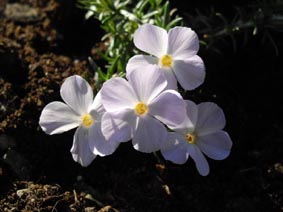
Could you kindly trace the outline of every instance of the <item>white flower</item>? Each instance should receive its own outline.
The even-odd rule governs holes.
[[[58,134],[72,129],[78,127],[75,133],[71,150],[72,155],[74,160],[84,166],[88,166],[97,155],[102,156],[108,155],[113,153],[119,144],[113,140],[106,140],[101,130],[101,122],[102,116],[106,113],[101,103],[100,93],[97,94],[93,101],[93,94],[92,89],[88,83],[84,79],[76,75],[67,78],[61,86],[60,94],[65,103],[59,102],[58,101],[52,102],[45,106],[40,117],[39,123],[43,131],[48,134]]]
[[[161,152],[165,159],[169,160],[177,164],[184,164],[188,160],[189,156],[194,160],[197,169],[200,174],[204,176],[209,173],[209,166],[207,161],[203,154],[215,160],[223,160],[229,155],[232,146],[232,142],[228,134],[222,130],[225,125],[225,117],[223,111],[215,104],[210,102],[202,103],[198,105],[190,101],[186,100],[187,106],[187,116],[182,124],[172,128],[174,132],[169,133],[166,143],[161,150]]]
[[[109,137],[114,136],[123,137],[128,139],[132,138],[132,142],[135,149],[139,151],[149,153],[159,150],[165,141],[167,136],[167,131],[165,127],[161,122],[170,125],[180,124],[184,121],[185,104],[180,94],[173,90],[166,90],[167,83],[163,75],[157,70],[155,66],[147,66],[144,70],[145,75],[138,71],[134,71],[127,75],[128,81],[119,77],[113,78],[104,83],[101,92],[102,103],[105,109],[112,118],[111,120],[107,120],[109,116],[104,116],[102,129],[105,135],[110,133]],[[112,122],[115,120],[119,120],[118,124]],[[114,131],[115,128],[120,131]],[[124,130],[120,130],[123,126]],[[129,127],[124,127],[126,125]]]
[[[131,58],[128,63],[126,69],[128,74],[137,68],[142,72],[144,67],[150,64],[155,64],[162,70],[167,79],[169,89],[177,89],[177,80],[185,90],[192,90],[194,89],[203,83],[205,76],[205,68],[202,59],[196,55],[199,49],[199,40],[196,33],[188,27],[175,27],[170,29],[168,33],[162,28],[149,24],[144,24],[135,31],[134,38],[134,43],[136,47],[145,52],[151,54],[151,56],[147,55],[137,55]]]

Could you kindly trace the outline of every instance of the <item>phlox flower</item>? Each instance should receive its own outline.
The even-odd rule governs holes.
[[[174,27],[167,32],[165,29],[149,24],[144,24],[135,31],[134,36],[134,43],[137,48],[151,55],[137,55],[129,59],[126,69],[128,74],[129,73],[138,68],[142,72],[144,67],[150,64],[155,64],[162,70],[167,79],[169,89],[177,89],[177,80],[185,90],[192,90],[194,89],[203,83],[205,76],[205,69],[203,61],[198,55],[196,55],[199,49],[199,40],[197,34],[189,28],[185,27]]]
[[[118,145],[118,143],[113,140],[106,140],[101,130],[101,122],[102,116],[106,113],[101,103],[100,93],[98,93],[94,100],[92,89],[88,83],[84,79],[76,75],[67,78],[62,85],[60,91],[61,96],[65,103],[57,101],[52,102],[45,106],[40,117],[39,124],[44,132],[50,135],[62,133],[72,129],[78,127],[75,132],[73,140],[73,144],[71,149],[71,153],[74,160],[84,166],[88,166],[97,155],[102,156],[108,155],[114,152]]]
[[[202,103],[198,105],[190,101],[186,100],[187,115],[183,123],[172,128],[173,132],[170,132],[167,138],[166,144],[162,147],[161,152],[165,159],[169,160],[177,164],[183,164],[188,160],[189,156],[194,160],[198,172],[204,176],[209,174],[209,166],[204,154],[210,158],[217,160],[225,159],[230,153],[232,142],[227,132],[223,131],[225,124],[225,117],[223,111],[215,104],[210,102]]]
[[[132,139],[132,144],[136,150],[147,153],[153,152],[159,150],[165,141],[167,136],[167,130],[161,122],[171,125],[181,124],[184,119],[185,107],[184,101],[179,93],[174,90],[166,90],[167,82],[162,74],[152,65],[144,68],[144,74],[138,71],[131,72],[127,77],[128,81],[120,77],[113,78],[105,82],[101,89],[101,93],[102,103],[105,109],[112,118],[110,121],[108,116],[104,116],[102,128],[105,135],[111,136],[115,136]],[[119,129],[127,124],[128,128],[124,127],[124,131]],[[120,124],[116,124],[118,119]],[[116,128],[119,130],[112,130]]]

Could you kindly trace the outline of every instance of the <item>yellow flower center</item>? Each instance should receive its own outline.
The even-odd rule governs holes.
[[[189,144],[196,144],[196,136],[193,134],[187,133],[186,135],[186,139]]]
[[[89,114],[86,114],[82,116],[82,120],[83,124],[84,127],[88,127],[92,126],[94,122],[94,118]]]
[[[140,102],[135,106],[135,110],[136,114],[141,115],[145,114],[145,112],[146,114],[148,110],[148,106],[145,104],[141,102]]]
[[[163,67],[167,67],[168,68],[172,66],[173,61],[171,56],[169,55],[163,55],[160,60],[160,65]]]

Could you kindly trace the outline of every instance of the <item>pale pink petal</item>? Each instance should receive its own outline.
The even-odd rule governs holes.
[[[198,146],[193,144],[194,145],[187,145],[187,150],[194,161],[197,169],[200,175],[205,176],[209,174],[209,166],[207,160],[200,150]]]
[[[167,85],[166,89],[178,90],[177,84],[177,80],[175,75],[171,68],[161,68],[159,69],[163,72],[165,77],[167,81]]]
[[[186,90],[192,90],[196,88],[201,85],[204,81],[205,77],[205,68],[204,64],[202,60],[199,56],[196,55],[186,60],[175,60],[173,64],[173,71],[178,81],[182,87]]]
[[[168,36],[166,30],[157,26],[156,26],[149,24],[144,24],[138,28],[134,34],[134,43],[136,47],[145,52],[158,57],[159,58],[165,54],[167,49]]]
[[[61,87],[60,92],[62,98],[68,106],[70,106],[78,115],[82,115],[88,112],[93,102],[93,93],[92,89],[88,83],[81,77],[77,75],[73,75],[75,76],[68,77],[64,82]]]
[[[128,62],[126,68],[127,75],[131,73],[133,70],[140,69],[138,70],[143,71],[144,67],[148,65],[157,65],[158,63],[158,58],[152,56],[146,55],[136,55],[132,57],[131,57]]]
[[[168,33],[168,54],[173,56],[174,60],[176,59],[179,60],[185,60],[196,55],[199,49],[199,40],[197,35],[194,31],[189,28],[185,27],[175,27],[171,29],[170,29]]]
[[[223,129],[226,123],[225,116],[222,109],[214,103],[210,102],[203,102],[205,103],[200,103],[198,106],[199,113],[198,114],[198,119],[196,129],[197,134],[201,136],[210,134],[218,131]]]
[[[132,142],[135,149],[142,152],[147,153],[151,153],[160,150],[162,143],[165,142],[167,135],[167,131],[165,127],[157,120],[149,116],[143,116],[138,119],[137,129],[136,130],[133,137]]]
[[[101,94],[102,103],[104,107],[107,112],[111,112],[120,111],[120,110],[134,108],[136,103],[138,102],[138,99],[133,89],[130,85],[125,79],[118,77],[109,80],[104,83],[102,87],[100,92]]]
[[[137,69],[133,71],[127,76],[129,83],[133,88],[138,97],[139,101],[140,101],[146,104],[148,103],[159,94],[166,88],[167,84],[166,80],[164,76],[157,66],[153,65],[148,65],[143,68],[143,72]]]
[[[161,153],[165,159],[170,161],[176,164],[183,164],[188,160],[189,154],[188,154],[186,145],[187,143],[184,136],[174,132],[173,133],[171,132],[170,134],[169,132],[165,143],[163,144],[161,148]]]
[[[102,133],[101,128],[101,124],[100,122],[96,122],[95,124],[88,129],[89,137],[89,147],[90,149],[95,155],[104,156],[112,154],[117,148],[119,144],[118,141],[107,139],[106,139]]]
[[[106,112],[103,116],[102,119],[102,124],[101,129],[102,127],[102,132],[106,139],[111,141],[118,142],[124,142],[129,141],[132,137],[131,126],[135,124],[135,120],[136,118],[132,111],[128,111],[124,110],[126,111],[121,111],[117,113],[117,115]],[[124,114],[123,116],[121,115]]]
[[[186,105],[186,114],[184,120],[181,124],[177,125],[174,125],[170,126],[170,129],[185,135],[187,133],[192,133],[194,132],[197,120],[198,113],[198,109],[197,105],[193,102],[189,100],[184,100]]]
[[[39,124],[44,132],[51,135],[53,134],[57,134],[65,132],[79,126],[81,123],[81,118],[67,105],[61,102],[52,102],[45,106],[45,107],[42,112],[40,117]]]
[[[185,103],[182,97],[177,91],[171,90],[167,90],[163,92],[157,97],[149,104],[149,113],[156,118],[162,122],[170,127],[171,125],[175,126],[182,123],[184,120],[186,112]]]
[[[105,112],[105,110],[102,104],[101,95],[99,91],[96,96],[90,109],[90,112],[89,113],[91,114],[95,121],[101,121],[101,119],[103,115]]]
[[[71,149],[72,156],[74,160],[75,161],[79,163],[84,167],[88,166],[94,160],[96,156],[97,155],[93,154],[89,147],[89,137],[88,130],[87,128],[79,127],[76,131],[74,137],[73,145]]]
[[[218,132],[204,136],[200,136],[197,144],[203,153],[204,153],[209,157],[216,160],[222,160],[226,158],[230,153],[232,146],[232,142],[230,137],[227,132],[223,131],[218,131]]]

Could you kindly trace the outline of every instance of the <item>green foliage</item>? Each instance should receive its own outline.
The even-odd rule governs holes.
[[[106,71],[103,71],[94,64],[94,67],[98,74],[98,79],[103,82],[115,75],[124,75],[126,64],[130,57],[137,53],[133,44],[133,35],[136,29],[142,24],[149,23],[159,26],[167,30],[177,25],[182,25],[182,18],[181,18],[174,14],[176,10],[170,10],[169,3],[168,1],[164,2],[163,0],[141,0],[137,1],[125,0],[78,0],[78,6],[87,10],[86,18],[94,17],[100,21],[101,27],[105,32],[105,35],[101,38],[107,48],[105,51],[99,53],[102,58],[107,61]],[[95,63],[90,57],[91,63]]]
[[[184,18],[184,21],[189,20],[186,24],[192,26],[198,33],[201,38],[200,40],[201,44],[207,48],[220,52],[213,45],[219,41],[223,43],[226,38],[230,38],[232,42],[234,51],[240,46],[235,37],[238,33],[244,36],[243,42],[241,40],[241,45],[245,44],[248,39],[257,35],[262,36],[262,41],[264,42],[268,41],[273,45],[275,53],[278,55],[277,45],[272,36],[272,31],[283,31],[283,0],[259,0],[259,1],[240,7],[235,7],[235,14],[232,19],[228,19],[222,14],[216,11],[212,7],[209,14],[204,14],[197,10],[195,16],[189,16],[188,18]]]

